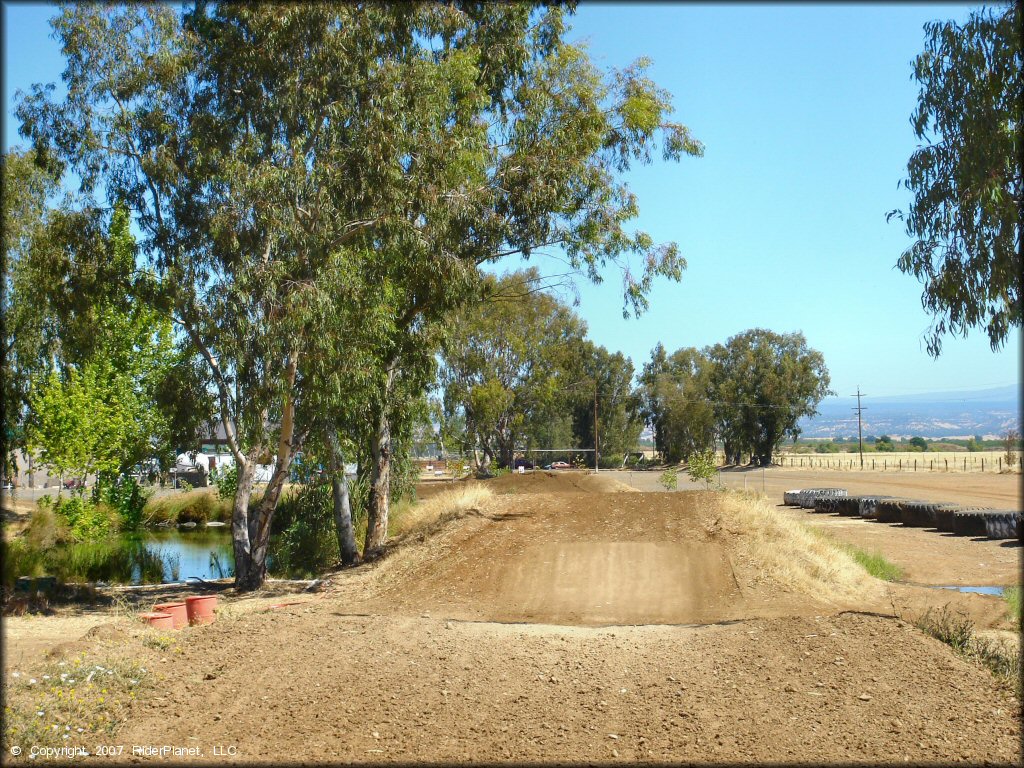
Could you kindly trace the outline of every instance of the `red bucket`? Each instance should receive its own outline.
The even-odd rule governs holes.
[[[154,605],[154,611],[169,614],[173,617],[173,625],[174,629],[179,629],[188,625],[189,621],[186,604],[183,600],[182,602],[171,602]]]
[[[148,623],[152,627],[162,629],[174,629],[174,618],[170,613],[154,612],[147,612],[139,614],[141,620]]]
[[[217,603],[217,595],[190,596],[185,599],[188,621],[190,625],[207,624],[214,622]]]

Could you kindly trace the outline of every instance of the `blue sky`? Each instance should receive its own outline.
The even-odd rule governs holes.
[[[917,143],[909,122],[918,87],[910,78],[912,58],[924,47],[923,23],[936,19],[966,19],[969,5],[793,5],[583,4],[574,18],[571,38],[588,40],[590,54],[601,67],[622,67],[643,54],[653,59],[652,78],[674,95],[677,116],[705,145],[705,157],[633,169],[626,179],[640,200],[639,226],[659,241],[676,241],[689,265],[680,284],[659,281],[650,296],[651,309],[640,319],[621,319],[621,282],[610,270],[603,285],[579,284],[579,313],[587,320],[593,341],[629,355],[638,371],[658,340],[668,349],[713,344],[751,327],[804,332],[810,345],[823,353],[838,395],[861,389],[874,396],[987,388],[1017,383],[1020,365],[1020,334],[1016,331],[1002,352],[991,353],[984,333],[974,332],[966,339],[948,338],[938,361],[927,356],[923,336],[931,323],[920,302],[921,284],[893,266],[909,240],[899,222],[885,223],[885,212],[908,205],[910,193],[896,186]],[[12,106],[16,89],[59,79],[64,64],[46,23],[54,10],[43,5],[5,5],[4,60],[6,111],[5,148],[19,142]]]

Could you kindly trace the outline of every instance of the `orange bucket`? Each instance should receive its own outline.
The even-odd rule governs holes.
[[[162,629],[174,629],[174,619],[172,615],[168,613],[154,612],[147,612],[139,614],[141,620],[148,623],[152,627]]]
[[[189,596],[185,599],[188,620],[189,624],[208,624],[214,622],[217,603],[217,595]]]
[[[183,600],[182,602],[173,602],[158,604],[154,606],[154,611],[169,614],[173,617],[173,625],[174,629],[179,629],[187,626],[189,622],[186,604]]]

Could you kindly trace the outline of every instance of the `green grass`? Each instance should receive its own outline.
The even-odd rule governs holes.
[[[903,571],[900,567],[888,560],[881,553],[867,551],[851,545],[843,545],[843,547],[853,558],[859,564],[873,576],[884,581],[896,581],[903,577]]]
[[[903,569],[886,558],[880,553],[866,550],[846,542],[839,541],[825,531],[808,525],[809,530],[815,535],[827,540],[835,546],[846,553],[872,576],[881,580],[889,582],[897,581],[903,577],[904,573]]]
[[[1007,605],[1010,618],[1013,624],[1019,627],[1021,623],[1022,609],[1022,604],[1024,596],[1021,587],[1009,587],[1004,591],[1002,596]]]

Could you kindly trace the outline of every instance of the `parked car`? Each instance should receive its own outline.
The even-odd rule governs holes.
[[[515,469],[522,467],[526,469],[535,469],[535,464],[529,460],[520,458],[514,460],[513,465]]]
[[[73,478],[68,480],[64,481],[63,485],[65,489],[72,490],[83,488],[85,487],[84,481],[80,478]]]
[[[556,461],[549,464],[547,468],[554,470],[565,469],[569,469],[572,467],[569,463],[562,461]]]

